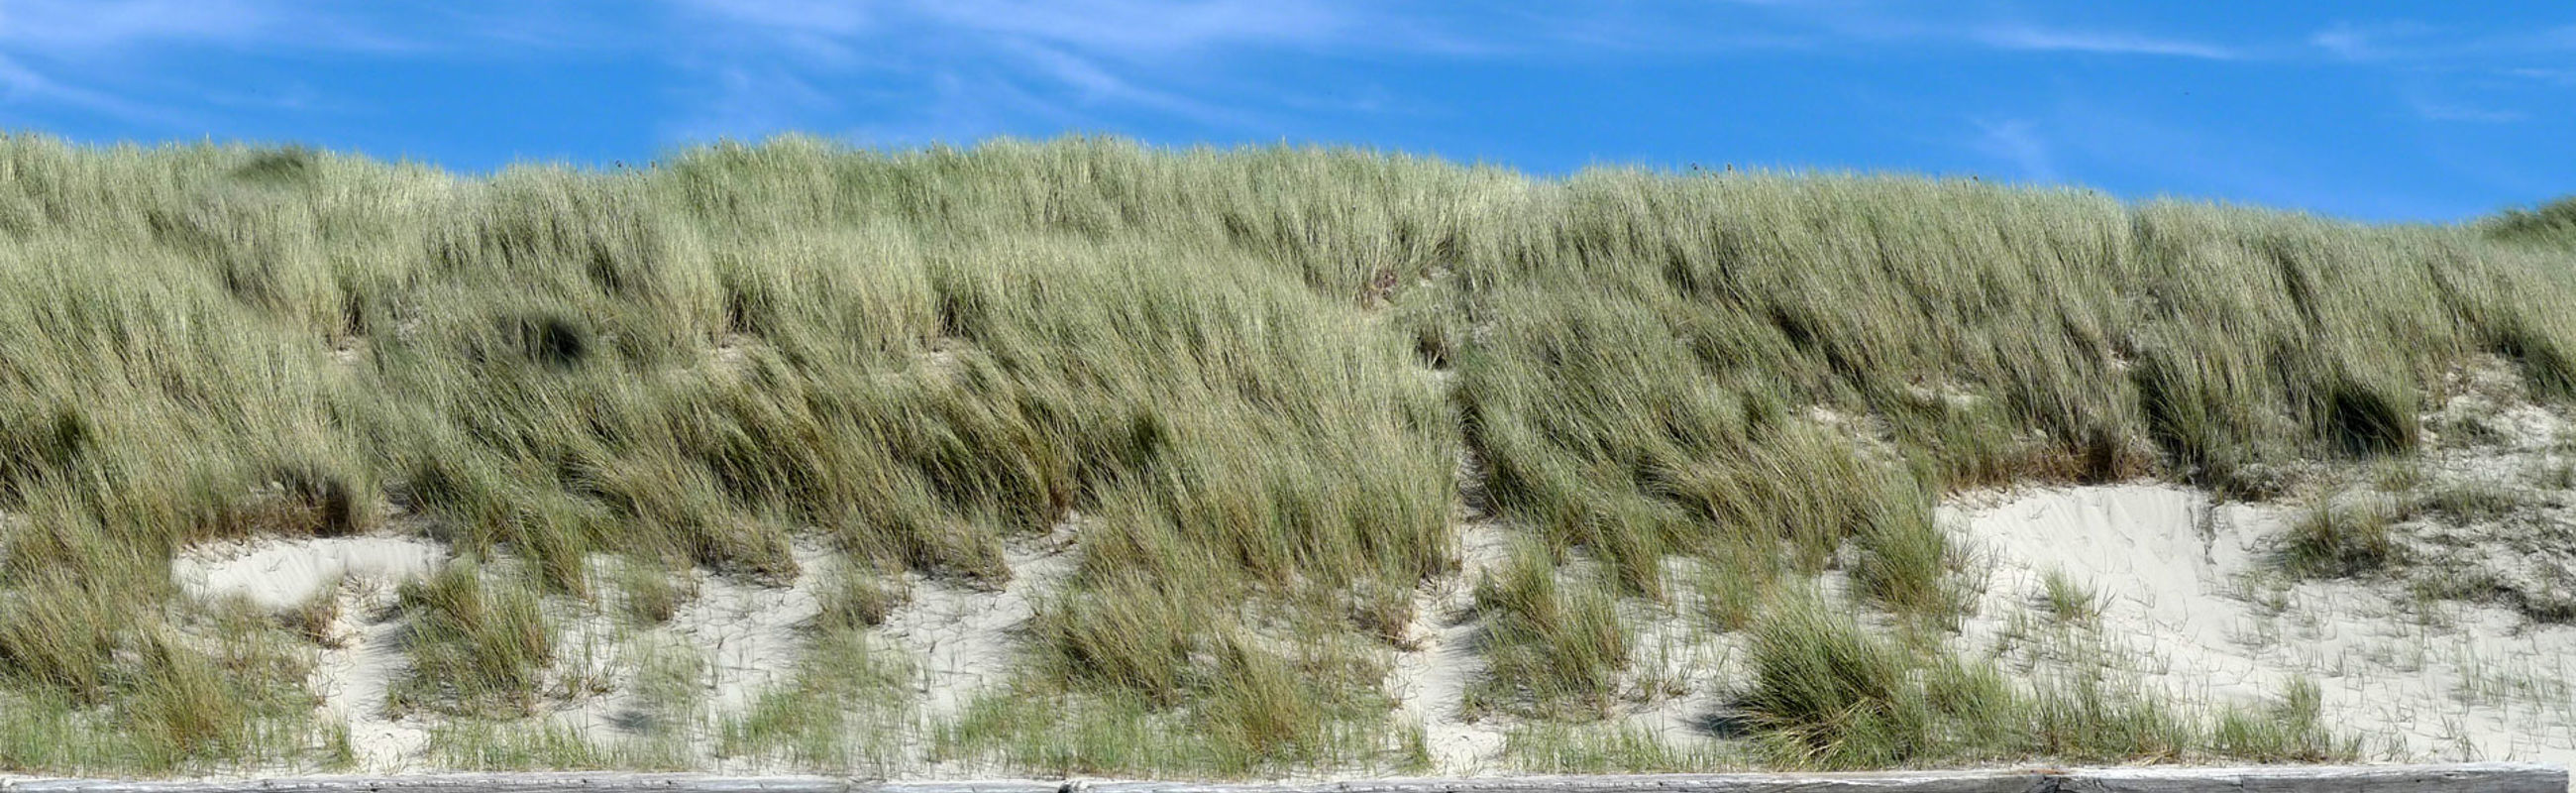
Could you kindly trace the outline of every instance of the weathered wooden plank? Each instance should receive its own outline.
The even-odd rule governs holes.
[[[1308,784],[1245,785],[1142,782],[1103,783],[1086,786],[1089,793],[1790,793],[2032,793],[2041,790],[2046,776],[2028,771],[1972,771],[1853,774],[1769,774],[1548,776],[1453,779],[1394,779]]]
[[[2538,764],[2478,763],[2470,764],[2319,767],[2177,768],[2121,768],[2088,770],[2068,773],[2063,784],[2064,793],[2568,793],[2568,772],[2564,767]]]
[[[2456,765],[2206,768],[2162,767],[1829,774],[1736,774],[1386,779],[1320,783],[1236,784],[1133,781],[1033,781],[886,783],[827,777],[724,777],[684,774],[474,774],[403,776],[332,776],[237,780],[124,780],[0,778],[0,793],[2569,793],[2567,769],[2555,765],[2482,763]]]
[[[861,786],[848,779],[821,777],[753,777],[733,778],[680,774],[456,774],[383,777],[331,776],[237,780],[124,780],[56,779],[16,781],[4,786],[8,793],[610,793],[620,791],[676,793],[852,793]],[[1053,787],[1032,785],[1025,793],[1037,793],[1035,787],[1053,793]]]
[[[1071,782],[999,781],[977,781],[973,782],[938,782],[880,783],[862,787],[863,793],[1065,793],[1079,785]]]

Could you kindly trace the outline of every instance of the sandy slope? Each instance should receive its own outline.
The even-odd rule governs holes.
[[[1421,726],[1433,761],[1447,773],[1467,774],[1486,769],[1500,753],[1506,733],[1493,720],[1477,721],[1460,712],[1467,689],[1486,666],[1479,648],[1483,622],[1474,614],[1473,587],[1478,577],[1508,560],[1510,537],[1491,522],[1475,521],[1462,526],[1462,572],[1424,585],[1417,592],[1413,607],[1414,621],[1407,631],[1411,646],[1395,653],[1386,688],[1403,712],[1403,717]]]
[[[2068,664],[2018,653],[2051,629],[2036,606],[2045,573],[2054,569],[2099,591],[2099,619],[2067,629],[2100,648],[2099,656],[2153,686],[2201,701],[2252,700],[2275,695],[2296,675],[2320,684],[2327,723],[2363,734],[2372,753],[2390,757],[2576,761],[2576,731],[2564,671],[2576,652],[2576,627],[2534,624],[2503,607],[2452,602],[2419,605],[2392,582],[2365,580],[2291,582],[2268,575],[2265,556],[2294,512],[2278,505],[2216,504],[2204,493],[2176,486],[2143,484],[2025,491],[1943,511],[1966,540],[1990,551],[1995,568],[1978,616],[1965,626],[1958,645],[1970,652],[1997,649],[2042,671]]]
[[[2576,696],[2566,668],[2576,656],[2576,627],[2540,622],[2509,607],[2549,595],[2569,567],[2576,504],[2557,471],[2576,462],[2566,416],[2460,398],[2426,420],[2455,441],[2432,448],[2422,460],[2419,489],[2478,483],[2514,494],[2515,512],[2470,524],[2410,513],[2399,528],[2415,567],[2336,581],[2290,581],[2270,559],[2299,506],[2218,502],[2193,488],[2151,483],[1978,492],[1949,499],[1939,517],[1980,560],[1983,594],[1952,644],[1963,653],[1995,656],[2028,677],[2065,673],[2095,663],[2191,703],[2262,701],[2299,677],[2318,683],[2329,724],[2367,736],[2371,755],[2390,758],[2576,761]],[[806,630],[841,562],[829,548],[803,541],[794,548],[803,574],[788,582],[751,582],[694,571],[681,589],[694,593],[664,625],[638,625],[602,603],[550,597],[549,617],[561,628],[560,693],[543,717],[603,743],[675,739],[713,768],[712,724],[743,711],[791,674],[809,646]],[[173,561],[172,576],[191,597],[282,611],[330,597],[339,607],[309,674],[324,717],[347,725],[363,771],[426,770],[427,721],[386,717],[384,692],[407,668],[404,619],[390,607],[397,585],[445,564],[448,548],[410,535],[229,542],[189,550]],[[1029,621],[1079,566],[1081,521],[1071,518],[1046,535],[1005,544],[1012,580],[990,589],[907,574],[910,596],[874,633],[884,651],[903,655],[915,673],[919,726],[938,725],[1015,671]],[[1389,648],[1386,689],[1402,720],[1421,726],[1436,774],[1503,773],[1509,718],[1468,718],[1459,705],[1485,668],[1471,588],[1481,574],[1506,560],[1517,531],[1482,511],[1467,460],[1461,462],[1460,571],[1419,588],[1405,646]],[[1613,716],[1672,744],[1703,749],[1717,740],[1706,729],[1741,685],[1735,637],[1706,628],[1681,586],[1674,603],[1623,602],[1637,635],[1639,695]],[[2513,602],[2474,603],[2413,597],[2404,575],[2489,571]],[[678,655],[693,661],[689,713],[663,713],[643,694],[647,669]],[[2098,593],[2099,616],[2066,624],[2051,619],[2039,598],[2052,571]],[[936,777],[970,770],[922,767],[910,775]],[[2342,497],[2400,499],[2365,487]],[[1839,597],[1838,576],[1829,572],[1824,589]],[[1676,583],[1692,562],[1674,559]]]
[[[301,605],[348,578],[376,581],[395,581],[429,572],[446,560],[446,550],[435,542],[405,537],[364,536],[291,540],[262,540],[201,546],[179,556],[173,563],[172,578],[191,594],[206,599],[242,598],[261,608],[275,610]]]
[[[1015,670],[1026,623],[1078,565],[1078,516],[1059,523],[1046,537],[1005,543],[1005,557],[1013,572],[1013,578],[997,589],[984,589],[913,575],[911,600],[888,615],[878,632],[914,660],[927,720],[950,719],[977,696],[1006,680]]]

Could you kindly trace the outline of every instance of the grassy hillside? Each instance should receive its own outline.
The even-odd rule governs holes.
[[[595,555],[768,582],[796,578],[800,541],[857,560],[816,646],[862,640],[911,572],[1000,585],[1005,544],[1079,515],[1081,566],[1034,625],[1019,680],[936,735],[937,751],[1012,758],[1026,768],[1222,774],[1281,767],[1402,766],[1407,738],[1379,689],[1375,650],[1401,637],[1419,583],[1458,572],[1460,504],[1488,510],[1523,543],[1476,596],[1494,626],[1476,707],[1538,724],[1581,724],[1630,683],[1620,605],[1707,588],[1740,607],[1713,619],[1757,637],[1749,730],[1770,764],[1895,765],[2016,757],[2300,757],[2314,741],[2096,691],[2017,690],[1986,669],[1920,652],[1960,609],[1959,556],[1930,517],[1942,492],[2001,481],[2167,477],[2251,497],[2276,491],[2296,462],[2410,454],[2429,389],[2469,355],[2500,354],[2542,395],[2576,396],[2576,275],[2561,205],[2470,226],[2366,226],[2269,211],[1916,178],[1590,171],[1562,181],[1353,150],[1164,151],[1093,139],[878,154],[802,139],[691,149],[641,170],[512,169],[484,179],[305,150],[202,146],[96,149],[0,137],[0,769],[141,770],[329,759],[346,739],[312,717],[292,623],[180,597],[166,571],[179,548],[252,535],[426,532],[492,564],[407,588],[402,605],[421,625],[401,705],[467,724],[527,712],[553,655],[539,604],[650,596],[655,576],[593,576]],[[1881,637],[1825,615],[1806,581],[1832,567],[1903,632]],[[737,731],[756,750],[855,726],[782,709]],[[826,703],[879,696],[826,659],[804,681]],[[1676,581],[1674,558],[1717,572]]]
[[[2576,247],[2576,197],[2561,199],[2529,209],[2512,209],[2484,222],[2483,229],[2489,236],[2499,239],[2529,244],[2553,244],[2563,247]]]

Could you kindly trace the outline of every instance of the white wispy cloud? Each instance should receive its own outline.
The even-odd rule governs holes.
[[[678,123],[706,125],[680,128],[677,132],[693,139],[746,138],[783,132],[797,128],[805,117],[835,105],[830,95],[793,72],[749,66],[722,67],[706,77],[717,86],[710,94],[710,105],[704,111]]]
[[[2576,87],[2576,73],[2562,66],[2576,51],[2576,28],[2545,28],[2538,30],[2474,30],[2406,21],[2362,23],[2344,21],[2318,30],[2308,38],[2307,44],[2389,86],[2407,111],[2425,121],[2486,124],[2503,124],[2528,120],[2532,113],[2511,105],[2527,104],[2552,87]]]
[[[108,93],[82,87],[64,84],[27,67],[4,55],[0,55],[0,104],[27,101],[60,104],[130,120],[165,120],[170,117],[166,112],[120,98]]]
[[[2162,56],[2219,60],[2232,60],[2243,56],[2237,48],[2212,43],[2127,32],[2108,32],[2051,28],[2019,23],[2011,23],[1977,27],[1965,31],[1966,38],[1983,45],[2006,50],[2045,52],[2072,52],[2097,54]]]
[[[61,108],[202,135],[207,107],[311,106],[313,97],[298,94],[299,86],[283,87],[278,95],[264,98],[239,86],[201,86],[181,90],[189,101],[167,101],[172,84],[186,85],[186,76],[170,74],[158,59],[175,51],[204,48],[267,52],[360,51],[382,54],[417,48],[405,31],[391,30],[327,7],[312,7],[283,0],[0,0],[0,104]]]
[[[50,105],[135,118],[170,117],[167,100],[188,78],[155,72],[156,55],[194,46],[268,54],[360,49],[457,62],[602,48],[667,66],[657,90],[679,109],[658,122],[675,141],[817,127],[888,140],[935,132],[953,140],[1013,131],[1122,127],[1144,117],[1177,122],[1205,136],[1251,138],[1293,134],[1318,106],[1348,113],[1422,112],[1428,98],[1378,88],[1362,102],[1332,86],[1260,69],[1270,55],[1405,56],[1541,63],[1746,53],[1857,57],[1882,50],[1940,57],[2064,58],[2082,56],[2228,61],[2254,69],[2296,58],[2372,64],[2469,61],[2501,79],[2539,87],[2576,84],[2563,62],[2576,48],[2576,26],[2481,34],[2400,22],[2337,23],[2299,40],[2222,39],[2189,29],[2073,23],[2066,16],[2005,14],[1877,0],[1752,0],[1459,7],[1341,0],[662,0],[642,5],[596,0],[519,4],[475,2],[389,12],[363,4],[319,5],[303,0],[0,0],[0,102]],[[1978,123],[1976,145],[2031,178],[2055,179],[2057,166],[2043,125],[2011,119]],[[2430,101],[2397,96],[2426,120],[2498,123],[2520,119],[2517,101],[2492,92]]]
[[[2026,21],[1927,17],[1907,7],[1859,0],[1741,2],[1711,6],[1618,3],[1463,11],[1402,9],[1350,0],[887,0],[860,8],[816,0],[669,0],[713,46],[691,57],[712,64],[766,63],[811,74],[816,81],[871,75],[944,85],[1012,86],[1049,107],[1032,117],[1085,119],[1096,113],[1145,112],[1235,133],[1269,129],[1261,103],[1241,101],[1244,94],[1280,93],[1284,87],[1225,80],[1226,66],[1266,52],[1389,52],[1491,59],[1618,57],[1639,52],[1686,53],[1828,49],[1857,42],[1974,47],[2000,51],[2228,60],[2245,56],[2237,47],[2144,31],[2077,29]],[[723,127],[722,118],[691,120],[689,128]]]
[[[2481,123],[2509,123],[2527,119],[2529,115],[2521,111],[2488,109],[2467,105],[2433,101],[2418,98],[2409,101],[2413,108],[2420,116],[2428,120]]]
[[[1733,0],[1723,3],[1672,4],[1641,11],[1631,4],[1587,4],[1550,21],[1549,29],[1570,31],[1582,41],[1664,49],[1763,50],[1797,49],[1831,51],[1857,43],[1919,47],[1967,47],[2006,52],[2097,54],[2230,60],[2254,56],[2256,49],[2148,30],[2066,26],[2022,17],[1962,13],[1954,6],[1930,6],[1862,0]],[[1925,8],[1938,8],[1944,13],[1926,13]]]
[[[2506,69],[2506,75],[2553,85],[2568,87],[2576,87],[2576,68],[2540,68],[2525,67]]]
[[[237,0],[102,0],[91,2],[56,0],[8,0],[0,3],[0,40],[13,49],[37,49],[56,51],[109,49],[165,41],[242,41],[251,39],[276,21],[270,6]]]
[[[1133,53],[1144,56],[1230,45],[1272,46],[1339,42],[1356,32],[1351,24],[1362,15],[1359,7],[1309,0],[1201,0],[1197,2],[1147,2],[1140,0],[1081,0],[1074,2],[1046,2],[1042,0],[933,0],[913,6],[925,17],[955,28],[978,30],[1100,53]]]
[[[1068,124],[1079,120],[1058,103],[1010,82],[944,71],[930,76],[925,96],[914,112],[901,117],[868,121],[845,130],[847,136],[865,145],[911,147],[943,142],[953,143],[983,137],[1016,121],[1035,119],[1048,124]]]
[[[830,35],[843,35],[864,30],[870,18],[857,4],[827,0],[680,0],[678,5],[713,17],[751,26],[788,31],[807,31]]]
[[[1970,148],[2012,166],[2017,176],[2025,181],[2054,182],[2061,180],[2053,147],[2039,132],[2036,124],[2028,119],[2007,119],[1998,121],[1973,120],[1978,131],[1969,141]]]
[[[422,44],[402,28],[375,23],[357,10],[364,6],[332,6],[277,0],[0,0],[0,47],[22,54],[37,53],[56,58],[107,59],[162,46],[280,47],[297,50],[398,51],[418,48]]]
[[[695,42],[698,49],[735,50],[741,54],[765,56],[841,68],[865,62],[853,42],[876,30],[875,17],[851,3],[822,0],[681,0],[674,5],[680,13],[684,42]],[[743,58],[726,58],[729,62],[706,65],[706,72],[721,77],[740,73]]]
[[[2369,38],[2361,32],[2347,27],[2337,27],[2319,31],[2310,37],[2309,43],[2338,57],[2355,61],[2369,56]]]
[[[469,3],[392,12],[363,5],[319,6],[297,0],[0,0],[0,101],[140,118],[186,77],[166,72],[166,56],[186,49],[211,47],[271,54],[353,49],[458,62],[587,48],[621,50],[664,60],[681,78],[667,89],[689,107],[664,124],[679,137],[763,133],[848,115],[851,86],[869,86],[879,94],[933,93],[968,85],[1024,100],[999,106],[1012,117],[1080,123],[1092,109],[1158,113],[1206,125],[1244,125],[1251,117],[1212,97],[1242,93],[1243,85],[1209,85],[1209,67],[1257,51],[1452,46],[1455,39],[1359,0],[667,0],[643,6],[574,1],[530,4]]]
[[[1771,21],[1793,28],[1804,28],[1824,34],[1829,40],[1922,46],[1966,46],[2006,52],[2057,53],[2233,60],[2254,55],[2256,51],[2237,45],[2198,39],[2155,30],[2066,25],[2019,15],[1964,12],[1956,5],[1921,5],[1863,0],[1813,0],[1786,2],[1748,2],[1737,0],[1736,5],[1757,9]]]
[[[1393,25],[1370,23],[1379,13],[1351,0],[1198,0],[1178,3],[1141,0],[893,0],[864,6],[808,0],[671,0],[671,6],[692,30],[692,51],[680,57],[695,70],[730,74],[749,69],[794,74],[814,83],[897,81],[911,92],[944,97],[970,86],[993,93],[1007,118],[1080,124],[1094,112],[1147,112],[1211,127],[1246,127],[1259,121],[1231,104],[1200,97],[1243,87],[1207,85],[1207,65],[1259,50],[1379,47]],[[684,137],[710,130],[763,126],[760,115],[741,110],[756,104],[731,93],[765,91],[757,85],[730,81],[703,86],[717,95],[672,129]],[[999,131],[1007,121],[990,113],[964,112],[940,99],[897,111],[921,118],[867,121],[869,129],[960,128],[970,117],[1001,122],[971,137]]]
[[[1067,51],[1041,46],[1029,46],[1016,53],[1062,85],[1076,89],[1083,100],[1115,102],[1165,112],[1203,123],[1236,123],[1245,119],[1240,113],[1175,92],[1147,87],[1111,71],[1093,59]]]
[[[62,2],[55,0],[0,0],[0,104],[60,106],[132,121],[166,120],[170,114],[84,81],[55,76],[71,71],[60,67],[60,60],[73,57],[94,62],[110,58],[124,48],[170,40],[236,41],[246,37],[261,24],[259,10],[220,0],[200,4],[170,0],[106,0],[94,3]],[[112,70],[103,66],[84,75]]]
[[[1362,31],[1356,22],[1368,16],[1356,5],[1318,0],[1197,0],[1190,2],[1148,2],[1144,0],[1069,0],[1061,3],[1026,0],[893,0],[865,5],[819,0],[673,0],[674,5],[693,18],[732,27],[730,32],[779,39],[889,44],[910,41],[912,50],[947,46],[962,50],[999,50],[1035,46],[1097,58],[1150,60],[1226,47],[1304,46],[1346,43]]]
[[[2576,53],[2576,26],[2547,27],[2534,30],[2484,30],[2437,26],[2411,21],[2360,23],[2340,21],[2313,32],[2306,44],[2339,59],[2353,62],[2424,65],[2449,64],[2492,64],[2523,59],[2545,59],[2555,64]]]

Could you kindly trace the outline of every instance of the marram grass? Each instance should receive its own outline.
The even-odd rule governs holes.
[[[0,770],[123,771],[329,762],[347,748],[292,700],[303,670],[184,641],[217,605],[185,603],[162,570],[188,544],[254,536],[426,531],[468,555],[515,558],[506,582],[444,577],[403,598],[427,627],[405,708],[480,715],[529,707],[549,652],[536,600],[633,597],[638,620],[667,619],[675,593],[593,582],[590,556],[778,582],[801,576],[792,543],[824,542],[858,564],[1000,586],[1005,542],[1080,515],[1081,569],[1031,629],[1024,689],[1084,713],[1072,734],[1032,733],[1009,702],[984,702],[934,736],[936,751],[1047,769],[1229,774],[1284,767],[1405,766],[1408,741],[1375,683],[1419,583],[1458,573],[1461,482],[1529,545],[1476,599],[1496,627],[1497,677],[1476,688],[1498,711],[1577,720],[1615,696],[1631,661],[1616,602],[1714,592],[1712,629],[1752,629],[1766,641],[1758,747],[1795,747],[1826,730],[1867,737],[1801,760],[1848,766],[2111,746],[2278,756],[2278,739],[2186,726],[2128,704],[2107,717],[2081,696],[2003,694],[1968,667],[1891,668],[1801,694],[1799,654],[1890,652],[1774,612],[1775,577],[1850,564],[1860,599],[1936,632],[1959,607],[1957,558],[1928,516],[1943,489],[2028,479],[2097,481],[2153,474],[2259,496],[2285,460],[2410,454],[2428,389],[2468,355],[2503,355],[2544,395],[2576,396],[2576,283],[2559,204],[2467,226],[2370,226],[2250,208],[2116,201],[2088,191],[1879,176],[1591,171],[1560,180],[1361,151],[1297,148],[1159,150],[1092,138],[880,153],[802,138],[688,149],[636,172],[525,166],[478,178],[309,150],[202,145],[92,148],[19,134],[0,139]],[[458,724],[441,751],[469,766],[619,762],[553,733]],[[835,757],[822,730],[848,719],[780,705],[726,723],[740,751]],[[2064,738],[2046,746],[1905,733],[1912,726],[1973,721],[1978,707],[2007,707]],[[1529,745],[1513,751],[1555,765],[1713,755],[1648,751],[1614,729],[1593,749]],[[900,591],[851,582],[829,632],[864,631]],[[1671,581],[1675,557],[1750,576]],[[2123,741],[2078,733],[2117,717],[2138,721]],[[1546,577],[1577,558],[1599,574]]]

